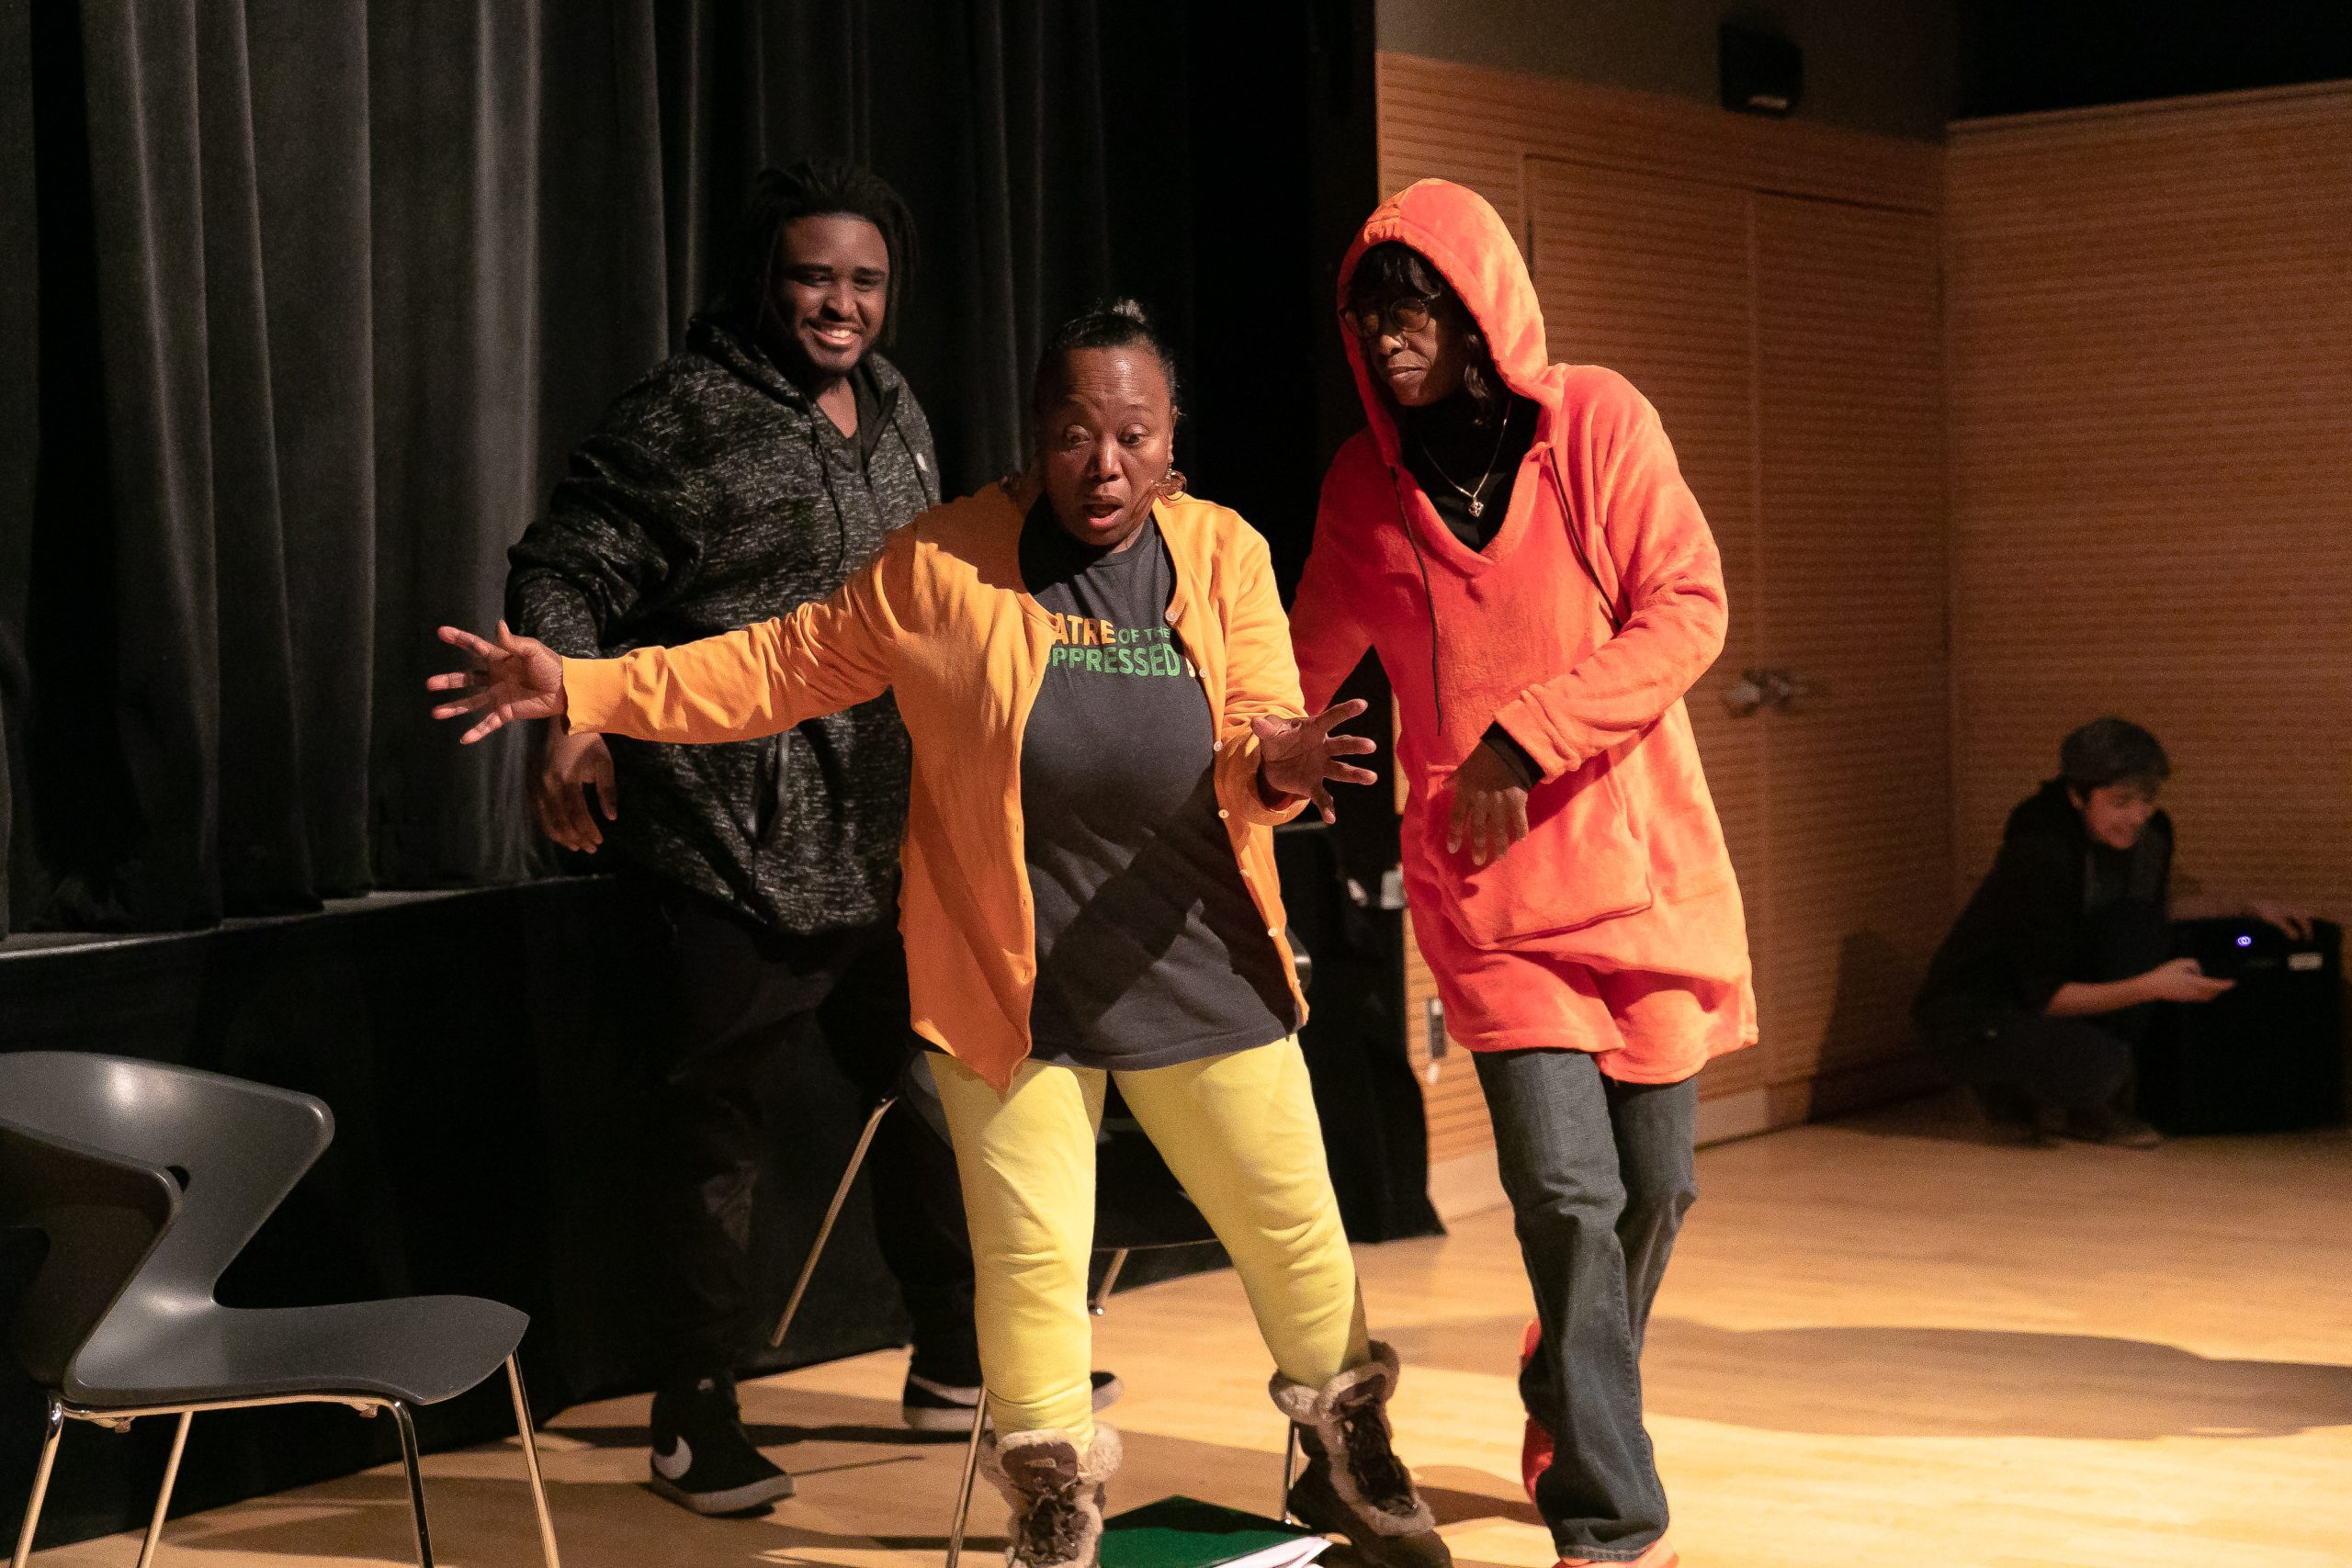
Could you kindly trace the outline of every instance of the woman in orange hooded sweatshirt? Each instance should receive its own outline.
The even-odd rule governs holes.
[[[1405,887],[1453,1035],[1475,1054],[1538,1314],[1522,1351],[1527,1482],[1566,1562],[1672,1563],[1666,1500],[1643,1423],[1637,1359],[1646,1318],[1693,1185],[1694,1076],[1711,1057],[1755,1040],[1755,1010],[1740,898],[1681,699],[1723,648],[1727,612],[1717,549],[1653,409],[1623,378],[1603,368],[1547,362],[1544,325],[1524,263],[1498,215],[1471,190],[1430,179],[1382,204],[1364,226],[1340,268],[1341,325],[1370,424],[1337,454],[1325,482],[1313,549],[1290,618],[1306,709],[1317,712],[1370,648],[1378,652],[1398,702]]]

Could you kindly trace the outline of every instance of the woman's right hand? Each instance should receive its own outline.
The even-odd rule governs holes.
[[[1250,723],[1260,743],[1260,782],[1277,797],[1306,797],[1316,806],[1327,825],[1335,821],[1334,804],[1328,786],[1329,781],[1365,785],[1376,782],[1376,775],[1368,770],[1340,761],[1342,757],[1373,753],[1378,747],[1369,737],[1331,734],[1334,727],[1361,716],[1369,705],[1361,698],[1334,705],[1312,718],[1255,717]]]
[[[1453,800],[1448,820],[1447,852],[1459,853],[1466,838],[1476,864],[1484,865],[1529,835],[1526,807],[1529,792],[1496,746],[1482,740],[1453,776]]]
[[[2142,978],[2150,1000],[2187,1003],[2209,1002],[2233,988],[2236,982],[2205,976],[2195,958],[2184,957],[2172,960],[2145,974]]]
[[[586,796],[593,788],[597,809],[607,821],[617,819],[617,795],[613,756],[603,734],[590,733],[552,736],[529,793],[533,812],[541,832],[559,846],[592,854],[601,847],[602,833]]]
[[[501,621],[495,644],[454,626],[442,626],[437,634],[442,641],[472,656],[474,668],[432,676],[425,684],[430,691],[462,691],[469,694],[434,706],[433,717],[446,720],[481,711],[485,716],[460,737],[461,744],[472,744],[510,722],[560,716],[566,710],[561,659],[539,640],[515,635]]]

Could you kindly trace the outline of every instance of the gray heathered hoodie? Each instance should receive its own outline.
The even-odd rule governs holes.
[[[754,344],[717,320],[697,318],[684,348],[616,399],[601,427],[576,448],[546,513],[510,551],[509,619],[568,657],[613,656],[641,646],[678,644],[781,615],[830,594],[878,551],[885,535],[940,499],[930,425],[899,374],[877,355],[867,355],[882,428],[868,461]],[[640,869],[718,898],[770,926],[798,933],[853,927],[894,919],[899,852],[907,806],[910,743],[888,695],[764,740],[679,747],[612,738],[620,815],[604,828],[609,843]]]

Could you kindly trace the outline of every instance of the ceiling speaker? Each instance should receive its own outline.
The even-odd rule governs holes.
[[[1801,100],[1803,83],[1803,54],[1796,42],[1775,33],[1726,22],[1719,29],[1721,100],[1724,107],[1739,112],[1779,117],[1790,114]]]

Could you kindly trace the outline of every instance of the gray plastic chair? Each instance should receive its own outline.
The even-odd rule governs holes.
[[[11,1348],[49,1394],[46,1435],[13,1561],[26,1568],[66,1419],[91,1421],[124,1432],[137,1417],[174,1414],[179,1418],[139,1565],[153,1563],[194,1413],[297,1403],[344,1404],[368,1416],[389,1410],[400,1432],[421,1568],[433,1562],[413,1409],[463,1394],[505,1366],[548,1568],[560,1567],[515,1349],[529,1319],[513,1307],[469,1297],[427,1297],[286,1309],[228,1309],[213,1299],[219,1278],[333,1138],[333,1114],[315,1098],[213,1074],[137,1060],[73,1053],[0,1054],[0,1221],[44,1234],[49,1250],[17,1312]]]

